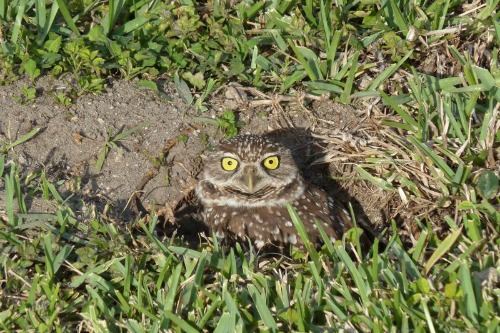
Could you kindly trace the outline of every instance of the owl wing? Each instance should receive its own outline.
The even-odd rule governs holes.
[[[316,226],[315,219],[319,222],[326,233],[332,241],[340,239],[346,231],[353,227],[351,219],[347,210],[343,207],[341,203],[336,200],[318,187],[309,183],[304,192],[304,195],[294,202],[293,205],[297,211],[302,221],[312,240],[316,242],[321,242],[321,236]]]

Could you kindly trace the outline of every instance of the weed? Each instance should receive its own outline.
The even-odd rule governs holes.
[[[37,92],[35,88],[31,87],[22,87],[21,90],[21,95],[19,96],[13,96],[13,99],[17,102],[21,104],[25,104],[29,102],[33,102],[36,98],[36,96]]]
[[[37,128],[33,129],[29,132],[23,135],[14,141],[10,143],[6,143],[8,142],[2,140],[2,156],[6,155],[9,151],[15,147],[20,145],[34,138],[39,133],[40,129],[41,128]]]
[[[72,99],[62,92],[58,92],[56,96],[56,101],[57,103],[65,106],[68,107],[72,105]]]
[[[231,110],[226,110],[222,115],[217,117],[216,120],[218,127],[224,132],[225,136],[229,139],[237,135],[239,127],[243,126],[244,122],[237,120],[235,113]]]
[[[227,139],[229,139],[237,135],[240,127],[244,125],[244,122],[238,120],[234,112],[228,109],[221,115],[216,117],[215,119],[202,117],[195,117],[199,121],[204,122],[215,126],[224,133]]]
[[[120,132],[114,135],[109,134],[104,146],[100,151],[96,164],[95,168],[96,172],[100,172],[104,165],[107,156],[111,149],[120,149],[118,145],[117,145],[119,141],[127,137],[144,128],[147,124],[141,124],[137,126],[128,130]]]

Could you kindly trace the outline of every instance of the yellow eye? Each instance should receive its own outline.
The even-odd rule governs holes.
[[[264,167],[265,167],[270,170],[274,170],[278,168],[279,164],[279,160],[278,156],[271,156],[264,159],[263,163]]]
[[[229,157],[224,157],[221,162],[221,164],[222,168],[226,171],[232,171],[236,169],[238,165],[238,161],[236,159]]]

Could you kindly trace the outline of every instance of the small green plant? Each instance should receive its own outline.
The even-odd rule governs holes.
[[[13,96],[13,99],[17,102],[21,104],[25,104],[29,102],[33,102],[36,98],[36,94],[37,92],[35,88],[31,87],[22,87],[21,90],[21,95],[17,96]]]
[[[36,128],[23,135],[14,141],[10,143],[5,142],[7,141],[2,140],[1,143],[1,151],[2,155],[5,155],[11,150],[15,147],[24,143],[34,138],[39,133],[40,129],[41,128]]]
[[[236,114],[231,110],[227,109],[222,115],[216,117],[215,119],[203,117],[194,117],[199,121],[213,125],[217,127],[221,131],[225,134],[226,138],[230,139],[238,134],[239,128],[245,125],[244,121],[237,120]]]
[[[57,103],[65,106],[68,107],[72,105],[72,99],[63,92],[59,92],[55,97],[56,97],[56,101]]]
[[[29,78],[33,80],[40,76],[41,75],[41,71],[37,66],[37,65],[36,61],[31,58],[27,58],[25,62],[24,60],[21,66],[20,73],[23,74],[23,73],[27,74]]]
[[[237,135],[239,128],[246,124],[242,121],[237,120],[235,113],[231,110],[226,110],[222,115],[217,117],[216,120],[219,129],[223,131],[226,137],[229,139]]]
[[[217,80],[211,79],[209,79],[207,84],[203,86],[205,88],[203,92],[199,98],[198,97],[194,105],[196,109],[197,110],[201,112],[207,111],[207,107],[203,104],[206,99],[214,90],[217,85]]]
[[[147,89],[151,90],[156,93],[159,97],[166,101],[171,101],[172,97],[168,95],[159,89],[157,85],[154,81],[147,79],[142,79],[137,83],[137,87],[141,88],[142,89]]]
[[[141,124],[128,130],[117,133],[119,134],[113,135],[109,134],[104,146],[101,150],[98,157],[95,168],[96,172],[100,172],[104,165],[107,156],[111,149],[120,149],[117,143],[121,140],[127,137],[144,128],[147,124]]]
[[[499,176],[492,171],[488,170],[484,170],[479,176],[477,181],[476,190],[484,199],[489,200],[494,198],[499,195]]]

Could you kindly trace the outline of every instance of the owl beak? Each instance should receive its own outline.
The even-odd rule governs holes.
[[[248,167],[244,170],[243,179],[244,183],[246,184],[250,194],[254,192],[254,188],[257,181],[258,180],[256,176],[256,170],[252,167]]]
[[[254,188],[254,184],[255,176],[253,172],[252,171],[248,171],[250,172],[245,173],[244,178],[245,183],[250,193],[253,193]]]

